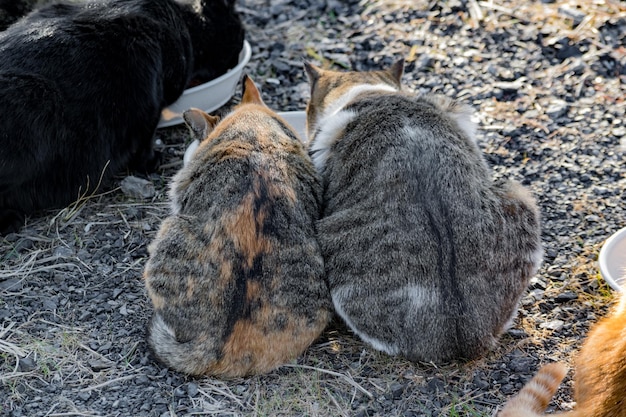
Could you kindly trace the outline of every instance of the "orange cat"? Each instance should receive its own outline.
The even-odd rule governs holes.
[[[622,296],[620,302],[610,315],[596,324],[583,345],[576,361],[575,389],[574,398],[577,404],[573,411],[555,414],[564,417],[626,417],[626,296]],[[499,417],[528,417],[541,416],[551,398],[557,389],[566,372],[565,365],[558,363],[543,366],[534,378],[522,389],[518,395],[507,402]]]

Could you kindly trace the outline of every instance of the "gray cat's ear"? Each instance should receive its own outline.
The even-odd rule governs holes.
[[[320,77],[321,73],[321,69],[308,61],[304,61],[304,68],[309,81],[309,83],[311,87],[312,88]]]
[[[398,84],[399,85],[401,85],[401,80],[404,70],[404,61],[403,57],[390,66],[387,71]]]
[[[246,74],[245,74],[243,78],[243,84],[242,103],[250,103],[264,105],[266,104],[263,101],[259,90],[251,78]]]
[[[193,138],[200,141],[205,140],[217,124],[219,120],[219,116],[212,116],[201,110],[196,108],[190,108],[183,113],[183,118],[187,126],[188,126],[192,133]]]

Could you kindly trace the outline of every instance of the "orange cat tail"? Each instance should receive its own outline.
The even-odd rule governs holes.
[[[542,367],[535,376],[523,388],[517,395],[508,401],[498,417],[528,417],[541,416],[553,396],[557,390],[560,383],[567,373],[567,367],[561,363],[552,363]]]

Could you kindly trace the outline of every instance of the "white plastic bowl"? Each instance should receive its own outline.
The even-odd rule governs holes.
[[[279,112],[278,114],[285,119],[286,122],[293,128],[299,136],[302,141],[306,141],[306,113],[303,111],[292,111],[290,112]],[[194,140],[187,148],[184,154],[183,161],[186,166],[199,144],[199,140]]]
[[[179,124],[183,122],[182,113],[191,107],[195,107],[210,112],[219,108],[227,102],[234,94],[244,67],[250,59],[251,55],[251,48],[248,42],[244,40],[244,45],[239,57],[239,63],[233,68],[224,74],[208,82],[185,90],[176,102],[163,110],[161,115],[161,119],[158,125],[159,128],[171,126]]]
[[[301,140],[305,143],[307,142],[306,129],[306,111],[290,111],[288,112],[279,112],[278,114],[286,120],[287,122],[298,134]]]
[[[599,265],[601,274],[607,283],[614,289],[618,291],[623,291],[626,284],[626,227],[619,230],[607,239],[599,254]]]

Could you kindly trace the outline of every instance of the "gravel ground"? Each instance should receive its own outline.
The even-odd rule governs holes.
[[[25,230],[0,239],[0,414],[10,416],[183,416],[195,415],[418,416],[489,416],[544,363],[560,359],[570,363],[590,325],[605,313],[614,296],[597,271],[597,254],[606,238],[626,224],[626,5],[616,0],[553,2],[452,0],[443,2],[414,0],[364,1],[314,0],[238,0],[254,53],[246,70],[262,88],[265,101],[276,110],[303,110],[309,93],[301,62],[306,58],[320,65],[361,70],[380,68],[403,56],[407,62],[404,80],[406,88],[417,92],[433,91],[461,99],[475,108],[482,148],[496,176],[505,175],[525,183],[538,199],[543,221],[544,264],[530,285],[513,328],[502,339],[500,345],[483,359],[469,363],[438,366],[389,357],[369,349],[336,321],[301,359],[268,375],[230,381],[187,377],[164,368],[153,360],[146,349],[145,328],[152,311],[140,278],[150,242],[167,212],[166,185],[180,163],[188,135],[182,126],[156,131],[167,159],[161,171],[148,178],[156,190],[150,198],[131,197],[118,188],[82,200],[60,212],[29,220]],[[571,380],[569,376],[549,408],[556,410],[571,408]],[[239,100],[236,96],[221,112]]]

